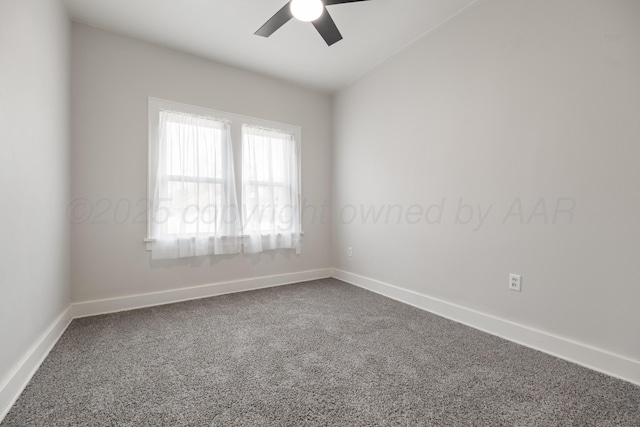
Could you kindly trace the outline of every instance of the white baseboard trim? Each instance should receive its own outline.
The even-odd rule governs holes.
[[[0,423],[3,420],[24,389],[72,320],[71,311],[71,307],[67,307],[53,322],[21,359],[17,362],[13,370],[0,385]]]
[[[529,327],[435,298],[373,279],[334,268],[333,277],[351,284],[441,316],[491,334],[588,368],[635,384],[640,386],[640,362],[585,344]]]
[[[175,303],[189,300],[198,299],[227,294],[278,286],[331,277],[334,269],[322,269],[245,279],[197,286],[114,298],[73,303],[72,312],[73,318],[78,318],[154,306]]]

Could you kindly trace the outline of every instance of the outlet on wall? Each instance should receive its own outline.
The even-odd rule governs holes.
[[[515,274],[510,274],[509,277],[509,289],[512,290],[520,292],[521,290],[521,275]]]
[[[347,250],[347,254],[350,258],[352,255],[352,247],[348,247]]]

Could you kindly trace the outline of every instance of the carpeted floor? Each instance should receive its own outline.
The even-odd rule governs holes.
[[[316,425],[364,426],[385,425],[414,426],[640,426],[640,388],[484,333],[332,279],[318,281],[76,320],[69,327],[3,422],[1,426],[236,426],[259,425],[285,426]]]

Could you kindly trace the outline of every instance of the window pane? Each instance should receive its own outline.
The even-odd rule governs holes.
[[[168,185],[169,214],[168,225],[168,233],[173,234],[184,233],[191,234],[198,233],[215,232],[223,213],[223,185],[218,183],[197,183],[170,181]]]
[[[193,177],[222,178],[222,129],[210,123],[205,119],[196,119],[193,124],[170,122],[166,123],[167,163],[167,171],[169,175]]]
[[[245,232],[252,236],[275,236],[289,233],[290,236],[300,232],[298,194],[298,180],[296,142],[292,135],[281,132],[244,125],[243,130],[243,203]],[[271,244],[282,244],[275,240],[270,240]],[[250,245],[257,242],[251,239]],[[258,246],[265,243],[264,239]]]

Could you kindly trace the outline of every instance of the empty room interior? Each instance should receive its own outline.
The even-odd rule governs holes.
[[[640,0],[0,0],[0,233],[0,426],[243,426],[248,425],[565,426],[640,426]]]

